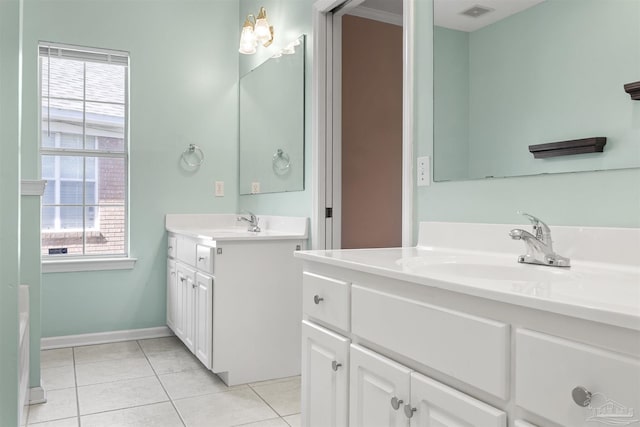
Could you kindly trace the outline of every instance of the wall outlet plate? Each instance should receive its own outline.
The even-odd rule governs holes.
[[[215,196],[218,197],[223,197],[224,195],[224,182],[222,181],[216,181],[215,184]]]
[[[417,186],[429,186],[431,182],[430,169],[430,156],[417,157]]]
[[[260,193],[260,182],[252,182],[251,185],[251,192],[252,194],[256,194]]]

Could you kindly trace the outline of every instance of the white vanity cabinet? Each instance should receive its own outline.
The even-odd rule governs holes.
[[[640,425],[640,334],[638,330],[547,311],[536,306],[538,298],[529,307],[447,289],[437,283],[397,273],[389,274],[390,265],[396,266],[399,252],[389,252],[389,261],[379,270],[361,261],[372,252],[357,252],[344,263],[335,259],[347,258],[348,251],[297,253],[303,260],[303,314],[302,425],[306,427],[344,426],[346,411],[350,427],[408,427],[587,427],[595,425]],[[578,406],[572,393],[575,389],[592,399]],[[348,397],[341,402],[336,399],[348,389]],[[335,372],[330,368],[333,361],[340,364]]]
[[[216,373],[228,386],[298,375],[301,365],[301,289],[299,282],[301,271],[300,264],[294,261],[293,255],[296,250],[304,249],[305,239],[275,236],[266,233],[255,239],[245,231],[234,232],[227,230],[220,232],[221,238],[206,237],[207,229],[201,231],[169,232],[167,258],[167,324],[204,366]]]

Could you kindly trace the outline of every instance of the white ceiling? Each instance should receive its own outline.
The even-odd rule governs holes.
[[[403,15],[403,0],[365,0],[361,5],[361,6],[377,10],[399,15]]]
[[[434,0],[434,19],[435,25],[461,31],[471,32],[491,24],[543,2],[545,0]],[[478,17],[469,17],[460,13],[474,6],[480,6],[495,10]]]
[[[461,31],[471,32],[491,24],[543,2],[545,0],[434,0],[434,19],[435,25]],[[366,0],[360,5],[367,8],[394,14],[398,15],[402,15],[403,11],[403,0]],[[476,18],[463,15],[460,13],[474,6],[481,6],[494,10],[486,14]]]

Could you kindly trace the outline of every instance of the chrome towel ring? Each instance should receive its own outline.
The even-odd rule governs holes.
[[[274,172],[278,175],[282,175],[286,174],[289,170],[290,166],[290,156],[281,149],[277,149],[276,153],[273,156],[272,163]]]
[[[190,167],[199,167],[203,162],[205,158],[204,152],[202,150],[198,145],[193,144],[189,144],[188,148],[184,150],[181,156],[183,161]],[[195,158],[194,162],[190,161],[189,158]]]

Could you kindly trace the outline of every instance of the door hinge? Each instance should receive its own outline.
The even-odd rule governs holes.
[[[325,207],[325,218],[332,218],[333,216],[333,209],[331,207],[327,207],[326,209]]]

